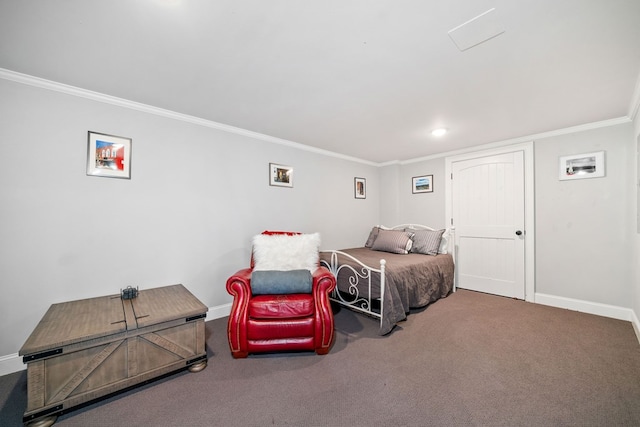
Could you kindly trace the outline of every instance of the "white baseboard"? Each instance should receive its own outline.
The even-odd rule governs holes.
[[[640,322],[635,312],[632,312],[632,324],[634,328],[635,332],[639,342],[640,342]]]
[[[0,376],[6,375],[26,369],[26,365],[22,363],[22,358],[16,353],[4,356],[0,356]]]
[[[535,303],[587,313],[631,322],[636,335],[640,343],[640,323],[636,314],[632,309],[616,306],[556,296],[545,294],[535,293]]]
[[[208,321],[224,317],[229,316],[231,311],[232,303],[221,305],[209,308],[206,319],[204,320]]]
[[[6,375],[26,369],[26,364],[23,365],[22,358],[16,353],[4,356],[0,356],[0,376]],[[224,317],[229,315],[232,305],[232,303],[209,308],[205,321],[208,321]]]
[[[633,313],[631,309],[622,307],[569,298],[545,294],[537,293],[535,295],[535,303],[573,310],[576,311],[622,320],[631,321]]]

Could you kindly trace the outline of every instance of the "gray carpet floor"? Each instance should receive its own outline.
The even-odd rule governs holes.
[[[288,353],[251,356],[247,359],[233,360],[228,350],[226,338],[226,318],[206,322],[209,365],[204,371],[197,373],[183,371],[61,416],[55,426],[490,426],[640,426],[640,345],[630,322],[622,321],[463,290],[459,291],[423,309],[415,311],[387,336],[377,336],[377,321],[344,309],[336,309],[336,341],[329,355],[319,357],[313,353]],[[0,377],[0,426],[20,426],[26,403],[26,375],[24,371]]]

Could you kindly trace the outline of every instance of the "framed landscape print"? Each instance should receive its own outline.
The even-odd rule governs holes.
[[[422,193],[426,193],[433,192],[433,175],[425,175],[412,178],[412,194]]]
[[[130,179],[131,161],[131,152],[132,140],[128,138],[88,131],[88,137],[87,160],[87,175],[95,176]]]
[[[355,198],[358,199],[365,199],[366,197],[366,179],[364,178],[360,178],[356,177],[355,179],[354,177],[354,188]]]
[[[270,185],[274,186],[287,187],[293,187],[293,167],[272,163],[271,163],[269,163]]]

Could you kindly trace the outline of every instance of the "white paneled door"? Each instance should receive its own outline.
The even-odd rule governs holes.
[[[451,164],[451,183],[452,221],[456,230],[458,287],[478,291],[521,299],[525,299],[525,207],[524,154],[521,150],[507,153],[456,161]]]

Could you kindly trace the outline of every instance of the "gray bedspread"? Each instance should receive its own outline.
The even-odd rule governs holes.
[[[452,256],[448,254],[440,254],[435,256],[418,254],[407,254],[403,255],[377,251],[366,248],[353,248],[342,250],[372,268],[380,269],[380,259],[386,259],[386,276],[385,285],[386,289],[383,306],[382,320],[379,333],[384,335],[390,332],[398,321],[405,320],[411,308],[423,307],[441,298],[445,297],[452,291],[454,280],[454,265]],[[337,278],[338,287],[341,291],[348,292],[350,271],[343,268]],[[380,298],[380,274],[374,274],[372,278],[372,298]],[[339,263],[347,263],[355,267],[357,265],[343,256],[338,256]],[[321,252],[320,256],[321,260],[330,261],[331,253]],[[360,293],[368,292],[361,286]]]

